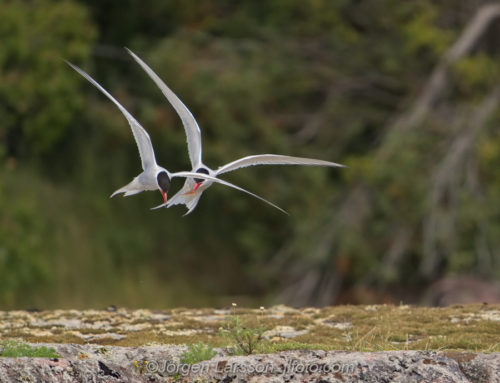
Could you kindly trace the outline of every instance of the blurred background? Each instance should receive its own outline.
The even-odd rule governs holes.
[[[109,305],[154,308],[242,305],[255,307],[277,303],[299,306],[320,306],[345,303],[396,303],[447,304],[458,300],[448,295],[462,291],[476,301],[500,301],[500,291],[495,282],[500,276],[500,2],[466,0],[268,0],[264,2],[217,0],[0,0],[0,309],[104,308]],[[242,169],[221,177],[273,202],[291,213],[290,217],[252,197],[217,184],[205,193],[195,211],[184,218],[185,207],[150,211],[163,201],[158,191],[125,198],[109,196],[141,172],[138,151],[127,122],[116,106],[64,62],[62,57],[83,68],[123,104],[151,134],[158,163],[172,171],[190,170],[184,130],[177,114],[145,72],[122,49],[128,47],[146,61],[190,109],[202,127],[205,163],[213,169],[246,155],[270,153],[315,158],[346,164],[350,169],[266,166]],[[183,179],[174,181],[173,193],[182,186]]]

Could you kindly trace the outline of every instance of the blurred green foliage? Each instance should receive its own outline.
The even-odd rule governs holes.
[[[210,359],[217,355],[217,351],[214,350],[213,347],[203,342],[200,342],[195,344],[187,344],[188,350],[184,352],[181,358],[181,363],[193,365]]]
[[[0,133],[4,140],[1,151],[9,156],[29,156],[52,150],[55,144],[64,135],[75,116],[75,112],[82,108],[82,96],[73,97],[75,88],[81,81],[73,76],[63,76],[60,72],[64,64],[60,56],[79,62],[87,59],[96,30],[89,19],[87,9],[74,2],[67,1],[37,0],[29,2],[12,0],[2,2],[0,16],[0,36],[2,40],[2,48],[0,54],[0,83],[0,111],[2,118]]]
[[[35,357],[58,358],[62,357],[52,348],[49,348],[44,346],[40,347],[34,347],[28,344],[14,341],[13,340],[3,341],[1,345],[2,350],[0,354],[2,357],[9,357],[13,358],[24,357]]]
[[[417,1],[378,0],[233,2],[218,0],[175,1],[13,0],[0,3],[0,34],[4,43],[0,55],[0,208],[0,308],[105,307],[110,304],[138,307],[225,305],[239,297],[241,304],[265,304],[275,298],[296,304],[320,304],[379,300],[378,292],[390,289],[393,300],[450,272],[473,271],[483,276],[496,277],[500,266],[493,255],[498,247],[497,199],[500,175],[495,169],[500,146],[499,136],[491,129],[482,130],[468,152],[449,201],[443,195],[436,205],[430,202],[437,166],[447,157],[450,144],[465,129],[462,124],[491,90],[491,84],[499,78],[498,54],[482,48],[452,66],[451,89],[422,125],[410,132],[387,134],[393,120],[411,105],[431,71],[480,3]],[[140,55],[186,104],[203,129],[204,161],[213,168],[250,154],[271,153],[318,158],[346,164],[350,169],[315,169],[303,167],[257,167],[228,174],[225,179],[258,194],[292,213],[290,218],[252,198],[220,185],[207,191],[194,213],[181,219],[184,207],[149,211],[161,202],[160,193],[144,193],[131,198],[107,198],[140,172],[140,161],[130,128],[116,107],[63,62],[62,58],[81,66],[113,95],[144,125],[151,135],[159,164],[172,171],[189,170],[184,130],[176,113],[146,74],[125,54],[124,45]],[[427,241],[438,248],[430,273],[421,270]],[[425,227],[435,227],[431,243],[425,234]],[[175,181],[174,192],[183,182]]]

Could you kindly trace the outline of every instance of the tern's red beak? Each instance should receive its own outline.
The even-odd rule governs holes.
[[[166,193],[162,190],[160,190],[162,194],[164,201],[164,203],[167,203],[168,198],[167,193]]]
[[[203,184],[201,183],[196,183],[195,187],[193,188],[192,193],[195,193],[198,188]]]

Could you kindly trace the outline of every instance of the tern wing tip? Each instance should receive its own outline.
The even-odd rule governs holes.
[[[150,208],[150,210],[154,210],[164,207],[161,205],[159,206],[155,206],[157,207]]]

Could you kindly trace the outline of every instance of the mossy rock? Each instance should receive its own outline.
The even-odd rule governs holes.
[[[115,311],[97,310],[61,310],[34,312],[20,311],[0,312],[0,339],[21,339],[26,342],[39,343],[66,343],[126,346],[141,346],[149,344],[191,344],[203,342],[213,347],[227,347],[227,341],[218,330],[225,325],[228,316],[238,316],[247,328],[265,326],[267,330],[257,351],[263,353],[302,349],[307,350],[383,351],[408,350],[444,350],[488,353],[499,351],[498,335],[500,331],[500,306],[478,305],[458,305],[445,308],[434,308],[407,306],[374,305],[370,306],[343,306],[295,309],[283,306],[276,306],[265,310],[236,308],[230,309],[173,309],[164,311],[119,309]]]

